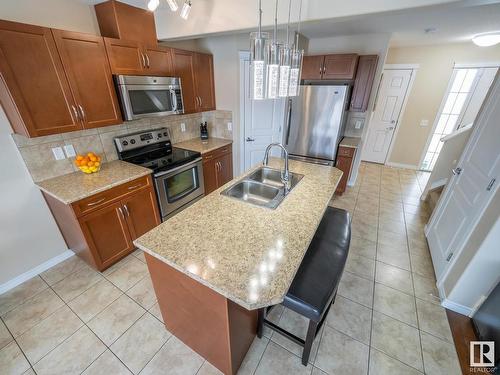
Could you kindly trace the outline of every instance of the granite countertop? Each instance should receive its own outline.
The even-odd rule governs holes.
[[[356,137],[344,137],[342,141],[340,142],[340,146],[354,148],[358,148],[361,139]]]
[[[218,138],[210,138],[207,140],[202,140],[199,138],[194,138],[189,140],[174,144],[175,147],[186,149],[193,151],[199,152],[202,154],[207,153],[214,150],[227,145],[232,144],[233,140]]]
[[[290,171],[305,175],[275,210],[256,206],[220,195],[221,191],[233,184],[243,176],[228,183],[139,238],[133,243],[139,248],[247,309],[251,310],[282,302],[343,173],[336,168],[290,160]],[[270,165],[277,168],[283,163],[280,159],[270,158]]]
[[[144,176],[153,173],[150,169],[122,161],[118,160],[107,163],[103,163],[99,172],[91,174],[86,174],[80,171],[37,182],[36,185],[43,191],[64,203],[69,204],[113,187]]]

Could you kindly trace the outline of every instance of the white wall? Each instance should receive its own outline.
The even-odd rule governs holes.
[[[12,131],[9,122],[0,108],[0,190],[2,194],[2,201],[0,205],[0,287],[8,281],[63,253],[68,249],[39,190],[34,184],[10,135]],[[0,4],[0,18],[8,20],[89,33],[99,34],[93,6],[88,5],[79,1],[57,0],[2,0]]]
[[[34,184],[26,167],[11,136],[11,127],[2,109],[0,108],[0,166],[0,189],[2,196],[2,201],[0,205],[0,286],[6,282],[64,252],[67,248],[56,224],[39,190]]]
[[[73,31],[85,32],[100,35],[93,5],[86,4],[84,1],[68,0],[2,0],[0,3],[0,19],[13,21]]]

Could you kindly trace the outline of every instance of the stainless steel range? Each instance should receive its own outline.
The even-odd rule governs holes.
[[[151,131],[134,133],[114,138],[115,145],[120,159],[135,164],[140,165],[153,170],[153,177],[161,213],[163,221],[172,216],[204,196],[204,186],[201,153],[172,147],[168,128],[160,128]]]

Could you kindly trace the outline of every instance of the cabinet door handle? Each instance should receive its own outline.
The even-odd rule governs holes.
[[[137,185],[136,185],[128,187],[128,190],[132,190],[140,187],[142,186],[139,184]]]
[[[76,121],[79,121],[80,119],[78,112],[75,106],[73,105],[71,105],[71,107],[73,111]]]
[[[147,68],[150,68],[150,60],[148,55],[147,53],[145,54],[146,58]]]
[[[144,69],[145,67],[146,69],[146,64],[145,55],[141,52],[142,61]]]
[[[85,113],[82,106],[80,105],[78,105],[78,107],[80,111],[82,117],[82,121],[85,120]]]
[[[121,207],[118,207],[119,212],[123,220],[124,218],[125,220],[125,217],[123,211]]]
[[[202,98],[203,97],[199,96],[200,106],[201,108],[203,105]]]
[[[89,203],[88,202],[87,206],[94,206],[103,202],[107,199],[105,198],[103,198],[95,202]]]
[[[128,208],[126,204],[124,204],[123,207],[125,211],[127,217],[131,216],[130,215]]]

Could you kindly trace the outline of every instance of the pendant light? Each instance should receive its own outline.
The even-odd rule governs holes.
[[[291,50],[289,42],[289,28],[290,20],[291,4],[291,0],[289,0],[288,21],[286,30],[287,36],[287,41],[285,45],[283,45],[280,51],[280,59],[279,82],[279,97],[288,97],[289,82],[291,63]]]
[[[178,8],[178,5],[176,0],[166,0],[172,12],[176,12]]]
[[[181,18],[185,19],[186,20],[188,19],[191,8],[191,1],[189,0],[185,0],[185,1],[181,10],[180,14]]]
[[[154,12],[158,7],[160,3],[160,1],[158,0],[149,0],[147,6],[150,11]]]
[[[275,0],[275,19],[273,36],[273,40],[269,46],[269,59],[267,67],[267,99],[274,99],[278,98],[279,90],[279,80],[280,58],[280,46],[277,40],[277,22],[278,0]]]
[[[251,95],[252,99],[257,100],[261,100],[265,99],[266,93],[266,74],[268,59],[268,51],[269,34],[262,32],[261,27],[262,11],[261,0],[259,0],[259,16],[258,31],[250,33],[250,50],[251,54],[250,59],[250,73]]]
[[[300,0],[299,13],[297,30],[295,34],[295,41],[294,46],[291,52],[291,64],[289,86],[288,95],[292,97],[299,95],[300,83],[301,72],[302,68],[302,64],[304,51],[299,48],[300,25],[301,21],[301,16],[302,0]]]

